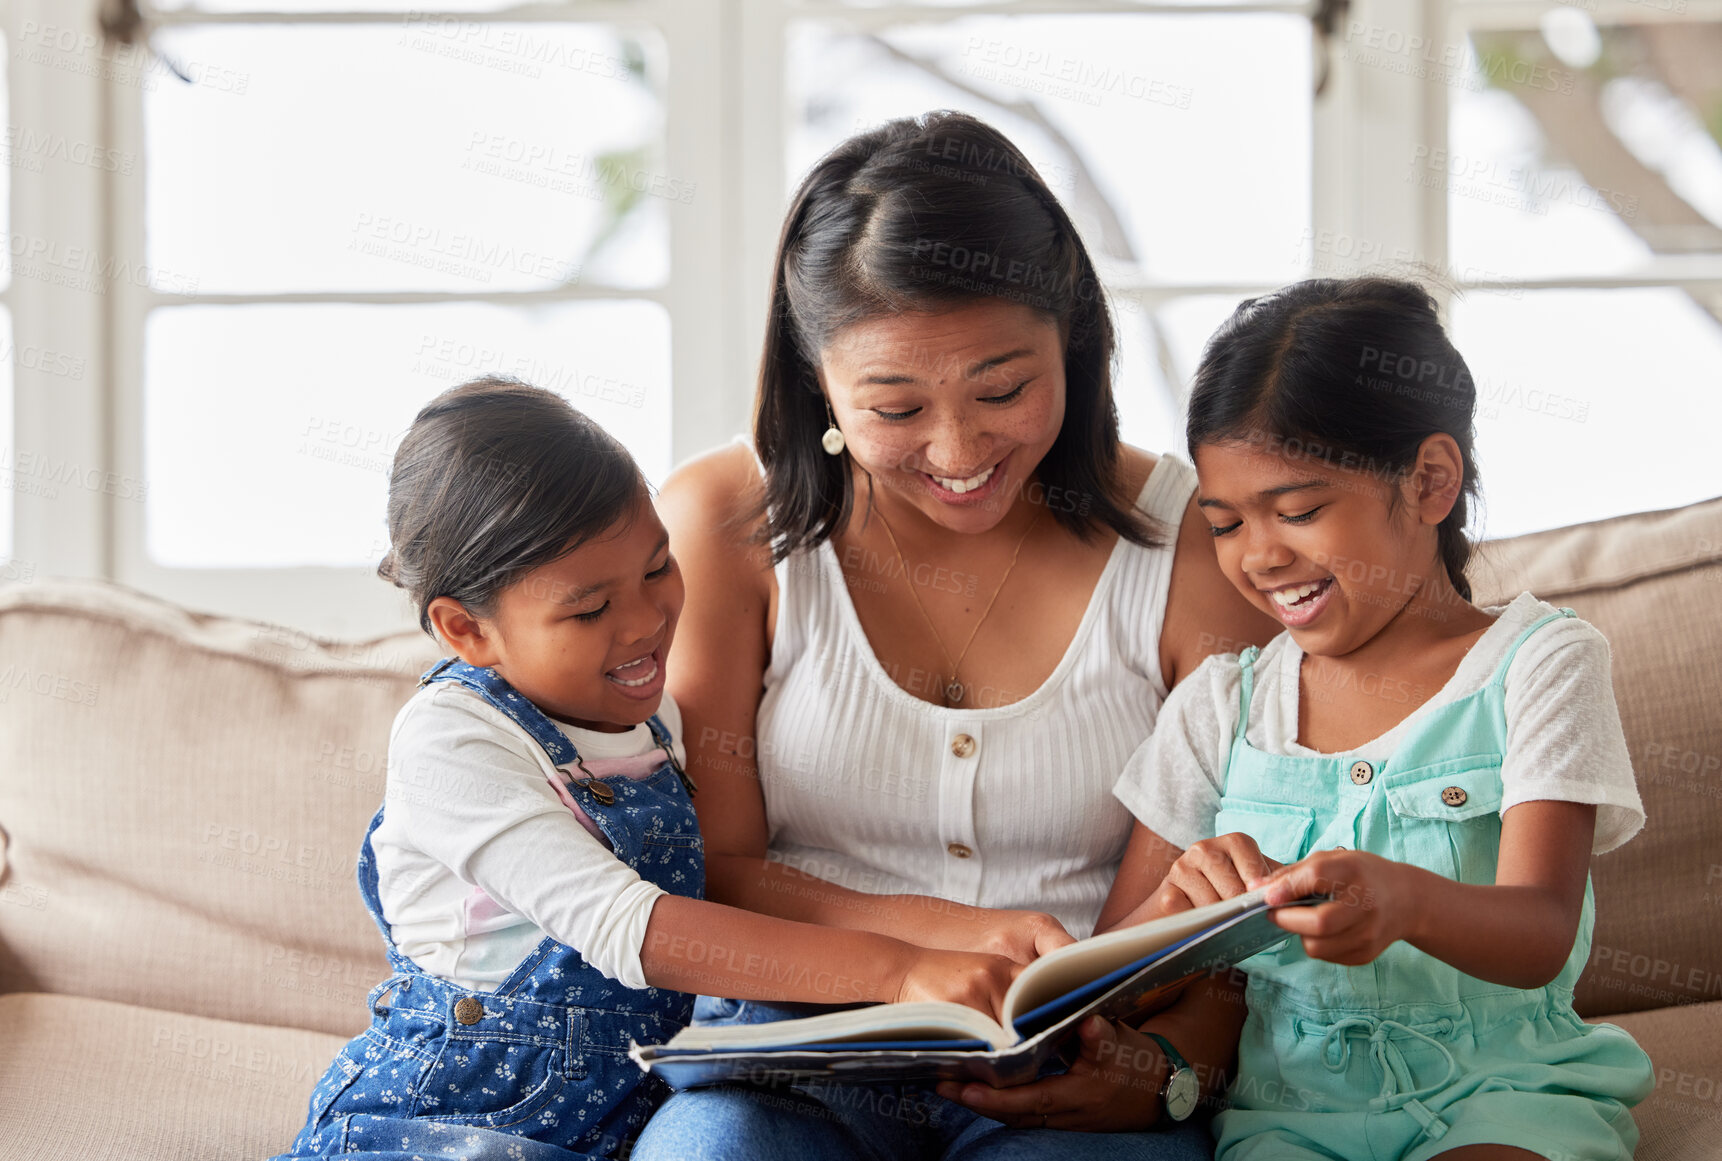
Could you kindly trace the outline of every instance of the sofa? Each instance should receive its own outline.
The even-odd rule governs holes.
[[[342,1042],[366,1025],[366,994],[387,972],[380,939],[354,888],[354,854],[382,794],[387,727],[436,651],[421,634],[350,643],[315,639],[290,628],[198,614],[109,583],[28,578],[0,587],[0,1160],[224,1161],[264,1157],[285,1147],[302,1123],[310,1090]],[[1526,587],[1594,622],[1612,642],[1614,683],[1649,822],[1637,840],[1593,862],[1598,919],[1579,1011],[1630,1028],[1656,1062],[1657,1089],[1637,1110],[1644,1161],[1722,1157],[1722,498],[1671,511],[1635,515],[1484,544],[1471,573],[1479,601],[1498,604]]]

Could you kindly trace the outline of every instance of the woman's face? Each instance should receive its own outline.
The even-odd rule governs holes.
[[[849,453],[887,495],[879,500],[910,505],[937,524],[959,533],[983,532],[997,525],[1030,480],[1061,428],[1065,410],[1064,340],[1056,321],[1024,305],[986,298],[932,313],[911,313],[868,320],[844,328],[822,352],[821,379]]]

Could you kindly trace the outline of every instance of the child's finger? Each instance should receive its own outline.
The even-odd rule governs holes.
[[[1271,906],[1277,906],[1316,892],[1317,884],[1321,877],[1320,870],[1310,858],[1281,869],[1269,877],[1262,887],[1266,902]]]
[[[1359,966],[1372,962],[1381,952],[1372,941],[1349,934],[1335,937],[1305,936],[1301,942],[1306,955],[1312,958],[1347,966]]]
[[[1338,936],[1354,927],[1359,920],[1358,909],[1339,903],[1325,903],[1316,905],[1281,909],[1272,913],[1272,919],[1284,930],[1305,936],[1322,937]]]

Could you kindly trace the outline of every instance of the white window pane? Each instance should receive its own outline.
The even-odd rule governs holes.
[[[1187,459],[1184,431],[1184,404],[1204,345],[1241,300],[1239,296],[1186,296],[1148,306],[1121,294],[1114,299],[1114,320],[1119,350],[1119,372],[1114,387],[1123,440],[1156,453],[1167,451]]]
[[[995,4],[998,0],[790,0],[809,12],[816,13],[822,10],[840,10],[846,8],[867,9],[913,7],[933,9],[960,9]],[[1254,0],[1140,0],[1146,8],[1150,3],[1155,6],[1184,4],[1245,3]]]
[[[561,393],[625,444],[654,485],[669,471],[669,316],[657,303],[633,301],[560,304],[522,310],[472,304],[405,306],[302,305],[164,308],[151,313],[146,329],[145,410],[146,542],[149,556],[159,564],[185,568],[373,565],[386,549],[386,474],[399,441],[420,407],[446,387],[483,374],[510,374]]]
[[[1106,278],[1126,272],[1157,280],[1283,280],[1310,222],[1311,124],[1309,22],[1293,15],[1142,15],[963,17],[948,22],[890,28],[878,39],[807,20],[791,27],[786,82],[792,115],[786,160],[792,186],[821,154],[852,133],[891,118],[949,107],[972,113],[1003,131],[1025,153],[1072,214]],[[1023,101],[1033,106],[1044,123],[1006,108]],[[1094,181],[1093,195],[1080,175],[1084,166]],[[906,63],[892,48],[925,62]]]
[[[1722,494],[1722,471],[1712,443],[1722,421],[1722,325],[1684,293],[1671,289],[1527,292],[1521,296],[1479,295],[1454,303],[1453,337],[1478,383],[1477,451],[1488,537],[1505,536],[1640,511],[1675,507]]]
[[[248,12],[323,13],[337,11],[398,12],[408,15],[429,9],[446,13],[491,12],[517,6],[519,0],[436,0],[428,4],[421,0],[152,0],[151,7],[161,11],[227,13]]]
[[[1684,39],[1714,40],[1717,25],[1596,26],[1579,6],[1552,8],[1542,30],[1475,32],[1462,82],[1453,86],[1447,148],[1411,147],[1407,179],[1447,194],[1453,266],[1481,278],[1626,272],[1658,259],[1699,253],[1722,254],[1722,152],[1714,119],[1714,91],[1672,51]]]
[[[146,224],[149,264],[183,292],[259,292],[346,289],[474,291],[547,288],[571,282],[636,287],[662,284],[668,273],[667,201],[692,198],[698,182],[665,172],[662,145],[662,48],[656,33],[585,24],[533,24],[411,19],[379,25],[176,26],[158,33],[158,45],[201,81],[191,86],[165,76],[144,94],[148,155]]]
[[[21,490],[41,486],[19,462],[14,441],[14,369],[18,361],[13,341],[10,309],[0,306],[0,384],[0,458],[0,482],[5,489],[0,495],[0,560],[10,560],[13,551],[14,509],[13,497]],[[19,579],[9,570],[0,574],[0,580]]]
[[[11,283],[15,256],[20,258],[29,253],[33,240],[16,238],[12,235],[10,214],[11,174],[39,175],[62,158],[76,157],[88,161],[105,157],[97,143],[89,141],[71,141],[61,134],[46,133],[26,126],[12,126],[9,113],[9,64],[11,57],[5,36],[0,34],[0,122],[10,127],[1,156],[5,162],[4,177],[0,179],[0,228],[8,242],[0,256],[0,289]],[[10,410],[8,406],[6,431],[10,432]],[[10,436],[3,446],[10,449]]]

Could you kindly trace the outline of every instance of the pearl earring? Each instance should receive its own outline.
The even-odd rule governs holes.
[[[844,436],[835,423],[828,399],[826,405],[830,425],[821,438],[822,447],[827,454],[833,456],[839,455],[844,451],[845,445]]]

